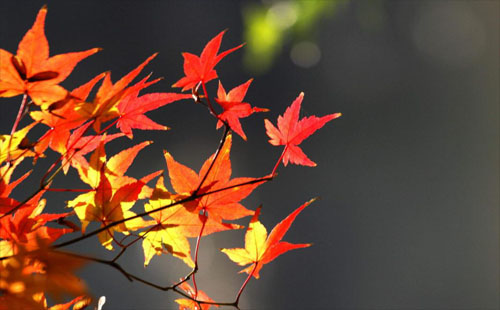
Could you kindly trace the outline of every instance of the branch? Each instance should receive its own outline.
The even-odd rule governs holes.
[[[222,305],[225,306],[233,306],[237,308],[236,302],[214,302],[198,300],[192,297],[188,294],[182,291],[177,288],[182,282],[167,286],[162,286],[158,284],[152,282],[130,273],[113,260],[105,260],[90,256],[74,253],[63,251],[53,251],[58,253],[74,257],[102,264],[107,265],[117,270],[125,277],[130,281],[135,280],[144,284],[162,291],[167,291],[171,290],[191,300],[200,304]]]
[[[198,193],[209,174],[214,165],[221,150],[225,143],[226,137],[229,132],[230,128],[226,125],[224,129],[224,132],[219,143],[219,145],[214,155],[214,157],[208,169],[197,188],[193,193],[194,196]]]
[[[110,228],[128,221],[148,215],[174,206],[198,199],[205,196],[237,187],[242,186],[253,184],[261,182],[266,182],[272,180],[275,176],[268,176],[241,183],[230,186],[223,188],[194,195],[188,197],[164,206],[126,218],[113,222],[87,234],[85,234],[79,237],[53,246],[55,248],[60,248],[86,239]],[[0,260],[2,260],[10,257],[1,257]]]

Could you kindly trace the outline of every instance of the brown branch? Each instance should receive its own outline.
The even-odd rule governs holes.
[[[226,125],[224,129],[224,132],[219,143],[219,145],[214,155],[214,157],[207,171],[200,182],[200,183],[197,188],[193,193],[193,195],[196,195],[199,191],[203,185],[203,184],[206,180],[217,159],[220,152],[225,143],[226,138],[229,132],[230,128]]]
[[[188,294],[177,288],[182,282],[167,286],[162,286],[135,275],[127,271],[119,264],[114,261],[116,260],[105,260],[98,258],[90,256],[74,253],[63,251],[53,251],[55,252],[66,255],[78,258],[85,260],[107,265],[117,270],[126,278],[131,282],[135,280],[144,284],[162,291],[167,291],[171,290],[182,296],[200,304],[206,304],[228,306],[233,306],[237,308],[236,302],[214,302],[198,300],[192,297]]]
[[[264,177],[241,183],[207,192],[189,196],[189,197],[180,200],[158,208],[148,211],[126,218],[113,222],[107,225],[89,233],[81,236],[53,246],[55,248],[60,248],[86,239],[110,228],[115,226],[137,218],[143,217],[162,210],[200,198],[208,195],[227,190],[240,186],[244,186],[261,182],[266,182],[271,180],[275,177],[271,176]],[[5,257],[1,257],[0,260],[6,259]]]

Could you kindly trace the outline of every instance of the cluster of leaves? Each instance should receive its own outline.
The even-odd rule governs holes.
[[[184,52],[184,76],[173,85],[188,93],[151,93],[140,95],[141,91],[158,81],[146,77],[130,85],[156,53],[113,84],[109,71],[70,91],[60,85],[70,74],[78,62],[100,50],[96,48],[49,57],[49,46],[44,33],[44,26],[47,10],[44,6],[39,12],[33,25],[21,40],[16,55],[0,48],[0,97],[22,96],[22,102],[10,134],[0,135],[0,309],[83,309],[91,303],[86,285],[73,273],[86,262],[105,264],[120,271],[125,277],[165,291],[172,290],[184,297],[176,300],[181,309],[204,309],[218,305],[238,306],[240,296],[251,277],[258,278],[262,266],[289,250],[306,247],[310,244],[290,244],[281,240],[296,217],[312,200],[302,205],[277,225],[267,237],[266,229],[258,220],[260,206],[255,212],[240,203],[262,184],[274,178],[280,162],[315,166],[299,147],[302,141],[339,114],[299,119],[303,92],[278,119],[276,128],[268,119],[264,121],[271,145],[285,146],[271,174],[260,177],[232,177],[230,154],[232,143],[232,131],[247,140],[239,119],[268,110],[251,106],[244,99],[252,79],[226,92],[220,81],[215,101],[223,112],[217,113],[207,92],[206,83],[219,78],[214,66],[240,46],[219,53],[223,31],[207,43],[200,56]],[[186,98],[205,106],[216,121],[216,128],[224,127],[222,138],[216,151],[197,172],[175,160],[171,153],[163,151],[173,192],[166,189],[163,171],[152,172],[140,178],[129,177],[126,172],[140,151],[153,142],[147,140],[111,156],[106,155],[106,144],[114,139],[133,138],[133,130],[167,130],[166,126],[154,122],[144,113]],[[198,251],[202,237],[218,232],[244,228],[230,221],[252,216],[245,237],[245,248],[221,249],[233,261],[242,266],[251,265],[243,270],[248,276],[232,302],[215,302],[197,287],[195,276],[198,266]],[[127,272],[116,262],[126,249],[138,241],[142,242],[145,267],[156,255],[169,254],[180,259],[192,269],[190,273],[172,285],[162,286]],[[40,181],[40,186],[20,202],[12,197],[12,191],[30,176],[30,170],[15,180],[12,174],[25,158],[33,158],[33,166],[49,157],[50,152],[58,154]],[[61,248],[95,236],[107,250],[120,249],[112,261],[64,251]],[[75,197],[66,203],[66,212],[51,214],[44,212],[47,191],[74,193]],[[74,168],[86,188],[56,188],[51,185],[55,178],[67,173]],[[48,307],[46,295],[57,300],[70,294],[74,299],[66,303]],[[26,137],[34,127],[41,128],[43,134],[32,142]],[[144,208],[132,210],[137,201],[144,201]],[[196,238],[195,252],[191,253],[190,238]],[[100,227],[89,232],[87,228],[93,221]],[[88,96],[100,81],[92,101]],[[62,236],[69,236],[66,241],[57,243]],[[21,121],[29,124],[18,130]],[[148,185],[156,178],[156,185]]]

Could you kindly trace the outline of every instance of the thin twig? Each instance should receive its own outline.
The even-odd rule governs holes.
[[[174,206],[188,202],[205,196],[224,191],[237,187],[242,186],[249,185],[261,182],[267,182],[273,179],[273,175],[264,177],[240,183],[236,184],[226,187],[202,193],[196,195],[192,195],[188,197],[152,210],[148,211],[126,218],[113,222],[105,226],[95,230],[89,233],[53,246],[53,248],[59,248],[73,244],[81,241],[91,237],[110,228],[128,221],[146,216]],[[17,255],[10,255],[8,256],[0,257],[0,261],[16,256]]]
[[[240,288],[238,292],[234,304],[235,302],[236,307],[238,306],[239,302],[239,300],[243,291],[253,275],[257,267],[258,263],[259,262],[255,262],[252,270],[249,274],[248,276]]]
[[[197,188],[193,193],[193,194],[197,194],[199,190],[200,190],[207,178],[216,161],[221,150],[225,143],[226,138],[229,132],[229,127],[225,126],[224,132],[219,143],[219,145],[214,155],[214,157],[207,171],[200,182]]]
[[[162,210],[200,198],[208,195],[227,190],[240,186],[244,186],[261,182],[266,182],[272,180],[273,176],[264,177],[244,182],[226,187],[190,196],[186,198],[179,200],[161,207],[151,210],[126,218],[113,222],[90,233],[83,235],[79,237],[59,244],[54,246],[54,248],[60,248],[86,239],[90,237],[108,229],[115,226],[134,219],[143,217]],[[1,261],[4,258],[0,258]]]
[[[24,111],[26,107],[27,100],[27,96],[26,92],[23,96],[21,104],[15,121],[11,130],[11,131],[10,135],[12,136],[16,131],[20,121],[22,118],[24,114]],[[10,146],[9,147],[10,149]]]
[[[174,285],[167,286],[163,286],[144,279],[128,272],[120,265],[113,260],[105,260],[98,258],[80,254],[62,251],[53,251],[55,252],[85,260],[107,265],[117,270],[125,277],[130,281],[135,280],[144,284],[162,291],[167,291],[171,290],[191,300],[200,304],[206,304],[228,306],[232,306],[236,307],[235,302],[216,302],[197,300],[197,299],[182,291],[177,288],[178,284]]]

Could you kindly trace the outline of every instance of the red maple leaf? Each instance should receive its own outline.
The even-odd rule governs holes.
[[[219,120],[217,124],[217,129],[221,127],[223,123],[222,121],[226,121],[232,130],[242,137],[245,141],[247,139],[240,122],[239,119],[247,117],[256,112],[266,112],[268,109],[253,107],[248,103],[242,102],[251,83],[253,79],[251,79],[246,82],[234,88],[227,93],[225,91],[219,80],[219,84],[216,101],[224,110],[219,116]]]
[[[184,99],[188,99],[192,97],[190,94],[166,93],[151,93],[138,97],[141,87],[137,87],[136,90],[131,92],[119,102],[117,107],[120,115],[116,125],[118,129],[128,137],[133,139],[132,129],[134,128],[144,130],[167,130],[168,127],[160,125],[150,119],[143,114],[147,112],[176,101]]]
[[[293,244],[281,241],[298,214],[307,206],[312,203],[315,199],[313,199],[305,203],[276,225],[268,236],[266,228],[258,221],[258,218],[261,208],[257,209],[249,224],[245,237],[245,248],[221,249],[229,258],[241,266],[252,264],[241,271],[253,276],[258,279],[259,277],[259,272],[264,265],[270,262],[280,255],[291,250],[301,248],[308,247],[312,244]]]
[[[195,55],[191,53],[185,52],[182,54],[184,59],[184,70],[185,76],[172,85],[172,87],[182,87],[182,91],[191,89],[199,83],[206,83],[209,81],[218,77],[214,68],[217,63],[230,53],[243,46],[243,44],[225,51],[219,54],[218,53],[221,43],[222,38],[226,30],[224,30],[207,43],[200,56]]]
[[[299,115],[301,104],[303,99],[304,93],[300,93],[291,106],[287,108],[283,116],[279,116],[277,122],[278,128],[275,127],[269,120],[265,119],[266,134],[270,137],[269,143],[276,146],[285,144],[285,148],[280,158],[285,166],[290,162],[295,164],[309,166],[315,166],[317,165],[306,156],[298,145],[305,139],[311,135],[330,121],[341,116],[341,113],[330,114],[322,117],[311,116],[303,118],[299,121]]]
[[[14,55],[0,48],[0,97],[12,97],[21,94],[28,94],[35,104],[40,105],[45,108],[51,103],[62,99],[66,97],[67,91],[58,84],[67,78],[79,61],[101,50],[97,48],[90,49],[86,51],[69,53],[49,57],[49,45],[44,32],[45,18],[48,10],[45,5],[40,10],[32,27],[25,35],[18,46],[17,55]]]

